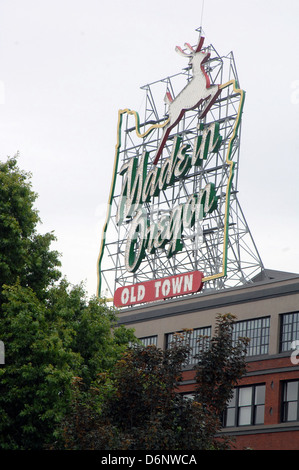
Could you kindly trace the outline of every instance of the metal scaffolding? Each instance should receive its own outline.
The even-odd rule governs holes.
[[[141,157],[144,151],[149,152],[148,172],[153,168],[153,160],[163,132],[163,124],[168,118],[164,97],[169,91],[174,99],[192,78],[191,66],[184,67],[180,73],[143,86],[146,100],[142,117],[140,113],[140,124],[136,120],[136,113],[123,112],[118,128],[118,144],[114,178],[99,260],[99,295],[113,297],[115,290],[119,287],[191,271],[198,270],[204,273],[204,292],[208,289],[216,290],[243,285],[252,282],[252,278],[264,268],[238,199],[238,178],[240,149],[241,121],[244,93],[240,92],[239,83],[233,53],[221,57],[211,44],[202,50],[211,54],[204,66],[212,84],[221,84],[222,89],[220,94],[203,119],[200,119],[200,107],[186,112],[180,121],[170,133],[158,165],[162,165],[171,154],[174,138],[178,136],[193,149],[195,140],[211,123],[217,122],[222,140],[217,152],[210,152],[200,166],[193,166],[187,174],[179,178],[175,178],[173,185],[162,190],[148,202],[143,204],[143,209],[148,215],[149,223],[157,223],[163,214],[167,214],[176,206],[185,202],[192,194],[197,193],[209,183],[213,183],[217,196],[217,207],[191,228],[182,233],[182,250],[167,258],[166,248],[159,248],[153,253],[147,252],[139,268],[134,272],[127,272],[124,260],[128,234],[133,216],[120,224],[116,224],[116,215],[119,202],[123,178],[118,172],[123,164],[133,158]]]

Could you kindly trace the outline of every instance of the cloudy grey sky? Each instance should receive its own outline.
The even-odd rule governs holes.
[[[221,56],[233,50],[241,87],[247,92],[243,117],[239,180],[239,200],[265,266],[269,268],[299,273],[299,219],[298,215],[299,145],[299,0],[203,0],[191,0],[184,2],[177,0],[108,0],[0,0],[0,157],[2,161],[18,152],[20,168],[33,172],[33,188],[40,195],[36,204],[43,222],[39,232],[54,231],[58,239],[54,247],[62,253],[62,270],[71,283],[85,282],[89,295],[96,292],[97,276],[96,267],[113,166],[118,109],[128,107],[138,111],[142,105],[143,95],[140,86],[181,71],[183,61],[174,51],[174,47],[189,42],[194,44],[199,39],[195,29],[202,25],[206,39],[205,44],[212,43]]]

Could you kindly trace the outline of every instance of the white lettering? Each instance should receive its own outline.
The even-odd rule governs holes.
[[[222,142],[222,138],[219,134],[219,123],[215,122],[217,123],[213,123],[206,128],[201,135],[196,138],[196,143],[195,143],[191,162],[192,166],[201,166],[203,160],[206,160],[208,153],[213,152],[213,153],[217,152]]]
[[[138,301],[142,301],[144,299],[145,293],[145,289],[144,285],[140,285],[138,286],[137,295],[137,299]]]
[[[121,294],[121,300],[122,304],[126,304],[128,302],[129,298],[129,290],[128,288],[124,288]]]
[[[128,234],[126,247],[125,250],[125,264],[127,271],[131,272],[135,272],[138,268],[141,262],[145,255],[144,250],[144,243],[146,238],[147,226],[146,218],[144,212],[140,210],[137,214],[131,225],[130,230]]]
[[[193,282],[193,274],[189,275],[186,275],[184,279],[184,290],[185,292],[189,290],[192,290]]]
[[[129,457],[131,456],[125,457],[120,456],[118,457],[114,456],[110,454],[108,454],[108,457],[102,457],[100,463],[100,464],[105,465],[125,465],[129,467],[130,468],[134,465],[135,459],[135,457]]]
[[[161,281],[156,281],[155,284],[155,297],[158,298],[159,296],[159,292],[161,284]]]
[[[135,286],[131,287],[131,297],[130,301],[131,303],[136,301],[136,296],[134,294],[134,287]]]
[[[120,200],[117,208],[116,219],[117,225],[121,225],[128,217],[132,217],[140,205],[146,202],[150,202],[151,198],[158,196],[160,191],[173,184],[176,177],[181,177],[188,173],[191,166],[200,166],[203,160],[207,158],[208,153],[218,151],[222,139],[219,133],[219,123],[213,123],[205,129],[201,135],[197,137],[191,158],[186,153],[190,145],[181,144],[182,140],[178,135],[174,139],[171,155],[166,159],[161,167],[156,166],[147,174],[149,152],[144,151],[140,159],[136,156],[123,164],[119,171],[119,175],[123,176],[123,183],[121,191]]]
[[[172,284],[173,294],[179,294],[181,292],[181,288],[183,279],[183,276],[179,276],[181,277],[173,278],[172,280]]]
[[[181,239],[183,230],[183,211],[184,205],[180,205],[175,207],[171,213],[170,220],[168,225],[167,240],[169,241],[169,245],[167,251],[167,257],[171,257],[175,253],[181,250],[183,246]]]
[[[127,237],[127,241],[125,251],[125,265],[128,272],[135,272],[139,267],[141,262],[146,255],[146,251],[153,254],[157,248],[166,248],[166,254],[169,259],[172,256],[183,249],[182,233],[191,226],[196,225],[197,231],[200,229],[197,226],[199,221],[207,214],[215,210],[217,206],[217,198],[215,194],[215,188],[213,183],[208,183],[205,188],[198,193],[190,196],[185,204],[181,204],[176,207],[166,215],[162,216],[158,223],[148,220],[145,210],[139,209],[133,220]]]
[[[153,455],[146,454],[145,464],[150,464],[163,465],[164,463],[168,465],[171,464],[185,464],[183,465],[197,464],[197,462],[194,455],[188,456],[190,455],[183,454],[185,455],[168,454],[164,454],[160,455],[158,454],[153,456]]]
[[[162,286],[162,290],[161,288],[163,296],[167,297],[170,291],[171,283],[170,285],[170,281],[171,280],[167,279],[163,282]]]

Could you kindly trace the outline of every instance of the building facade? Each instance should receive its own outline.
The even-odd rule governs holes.
[[[248,368],[225,412],[222,432],[236,436],[236,448],[271,449],[294,449],[299,441],[298,401],[299,373],[296,354],[299,337],[299,275],[265,270],[238,199],[238,180],[241,126],[246,93],[240,85],[233,53],[220,55],[212,44],[206,45],[200,28],[197,42],[193,47],[188,43],[174,49],[184,58],[181,72],[143,86],[145,96],[142,114],[128,108],[120,109],[118,114],[114,165],[106,221],[103,228],[98,264],[98,294],[111,299],[120,311],[119,322],[135,329],[136,336],[146,345],[155,344],[160,348],[167,348],[174,334],[185,329],[192,329],[191,342],[194,355],[197,351],[199,336],[213,337],[218,314],[231,313],[237,317],[234,336],[247,336],[250,340],[247,356]],[[181,392],[191,394],[194,386],[194,359],[191,353],[189,363],[185,368]]]
[[[201,335],[214,336],[217,315],[230,313],[236,316],[235,336],[247,336],[250,340],[246,357],[247,373],[240,381],[228,406],[224,417],[222,432],[235,437],[235,449],[274,450],[293,450],[299,448],[299,366],[297,358],[296,341],[299,337],[299,275],[266,270],[255,278],[252,283],[241,287],[203,293],[122,309],[119,314],[119,323],[135,329],[136,336],[141,339],[145,345],[154,344],[161,348],[167,348],[173,333],[181,331],[186,328],[193,330],[191,341],[196,354],[196,338]],[[192,393],[194,384],[194,365],[191,357],[183,372],[183,381],[180,388],[182,393]]]

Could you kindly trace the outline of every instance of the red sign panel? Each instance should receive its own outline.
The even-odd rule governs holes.
[[[186,273],[145,282],[119,288],[115,291],[114,300],[114,305],[117,307],[129,306],[140,303],[145,303],[197,292],[201,290],[203,284],[202,280],[204,276],[202,272],[198,271],[194,271]]]

